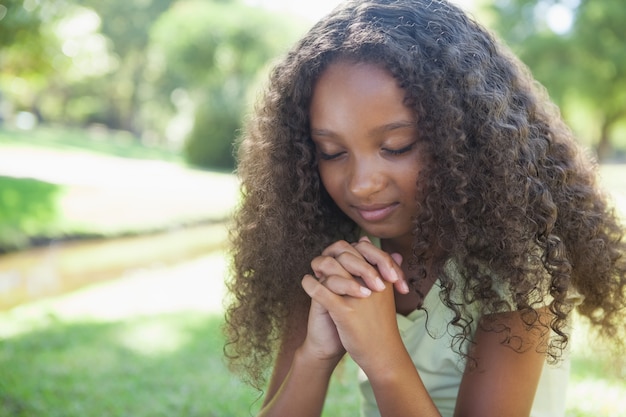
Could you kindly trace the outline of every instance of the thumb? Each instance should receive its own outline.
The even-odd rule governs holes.
[[[402,255],[398,253],[393,253],[390,255],[392,258],[400,267],[402,265],[403,259]]]

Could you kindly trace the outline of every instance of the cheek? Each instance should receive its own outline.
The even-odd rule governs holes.
[[[407,165],[395,176],[403,192],[407,195],[416,196],[419,192],[418,193],[419,184],[423,182],[421,177],[423,172],[420,166],[413,163]]]
[[[335,173],[331,172],[333,171],[322,167],[318,167],[318,171],[321,183],[325,190],[336,203],[341,203],[338,200],[341,195],[341,177]]]
[[[335,181],[333,181],[333,177],[330,175],[324,170],[320,170],[320,176],[321,182],[324,187],[329,194],[332,194],[333,190],[335,186]]]

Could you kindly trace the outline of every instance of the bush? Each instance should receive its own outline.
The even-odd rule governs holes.
[[[242,111],[239,100],[228,100],[218,97],[214,97],[200,106],[196,112],[194,126],[186,141],[184,151],[187,162],[195,166],[225,171],[231,171],[235,168],[234,145],[235,139],[241,126]]]
[[[22,248],[28,245],[32,238],[48,236],[58,220],[58,197],[62,188],[56,185],[31,179],[24,179],[4,177],[0,177],[0,253]]]

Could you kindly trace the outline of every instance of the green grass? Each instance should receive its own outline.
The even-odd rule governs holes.
[[[0,314],[0,417],[35,417],[166,416],[243,417],[256,414],[260,406],[260,393],[245,385],[228,371],[223,358],[223,347],[221,303],[224,291],[223,280],[226,269],[223,254],[215,253],[181,265],[144,271],[57,297],[28,304]],[[348,363],[340,377],[333,379],[325,417],[351,417],[357,415],[359,406],[354,383],[356,368]]]
[[[242,411],[248,412],[246,404],[253,404],[258,396],[253,390],[245,388],[227,372],[221,358],[222,341],[219,336],[221,320],[218,316],[182,313],[150,317],[142,317],[120,322],[65,323],[51,319],[39,329],[4,341],[0,345],[0,416],[41,416],[56,417],[121,416],[146,417],[163,416],[243,416]]]
[[[16,178],[0,176],[0,254],[28,248],[39,243],[84,238],[106,238],[138,235],[169,230],[185,226],[225,221],[232,209],[236,195],[235,183],[227,176],[213,175],[203,172],[201,178],[193,178],[193,174],[180,176],[168,184],[158,188],[149,186],[143,189],[122,187],[89,187],[70,185],[60,185],[29,178]],[[192,180],[196,185],[192,187],[187,186]],[[201,190],[212,190],[211,194]]]
[[[255,414],[260,405],[259,393],[242,383],[228,372],[222,356],[221,315],[187,312],[140,317],[114,322],[65,322],[51,318],[37,325],[37,329],[6,339],[0,345],[0,416],[27,417],[42,416],[57,417],[126,416],[141,417],[166,416],[241,417]],[[574,357],[572,380],[569,387],[578,395],[569,399],[567,416],[619,417],[626,415],[621,402],[626,392],[626,385],[617,375],[607,377],[602,371],[607,369],[608,363],[598,358],[593,359]],[[358,415],[359,408],[357,389],[355,384],[356,366],[347,362],[339,376],[333,377],[324,412],[325,417],[350,417]]]
[[[222,281],[226,268],[223,257],[219,253],[192,263],[195,267],[180,266],[104,283],[53,299],[26,305],[0,315],[0,417],[37,417],[166,416],[243,417],[256,414],[260,406],[259,393],[244,384],[228,372],[223,357],[221,301],[224,289]],[[572,372],[568,398],[568,417],[625,417],[626,411],[623,401],[626,396],[626,361],[610,361],[598,345],[590,346],[591,341],[584,328],[577,325],[573,343]],[[357,368],[348,361],[331,382],[324,413],[324,417],[352,417],[359,414],[359,398],[355,381]]]
[[[196,287],[181,277],[180,271],[160,271],[169,277],[171,288],[157,276],[145,278],[143,286],[155,292],[137,291],[138,285],[125,278],[92,287],[88,290],[102,298],[113,287],[119,291],[102,303],[103,316],[91,317],[83,312],[69,318],[61,313],[81,303],[92,306],[93,300],[80,292],[55,299],[55,308],[42,307],[40,303],[28,304],[9,312],[0,313],[0,417],[40,417],[166,416],[243,417],[254,414],[260,406],[259,393],[243,384],[227,371],[222,354],[223,338],[220,330],[223,320],[219,310],[203,311],[180,310],[164,311],[146,311],[118,316],[111,312],[123,306],[129,308],[150,302],[163,303],[158,294],[168,300],[174,296],[174,290],[188,290],[201,299],[195,303],[222,299],[219,288]],[[594,341],[583,332],[575,335],[571,380],[568,399],[568,417],[626,417],[626,366],[624,361],[612,361],[602,352],[588,346]],[[23,228],[46,230],[56,213],[50,206],[43,209],[36,203],[34,196],[42,196],[44,201],[61,197],[61,211],[67,213],[69,208],[80,200],[69,198],[83,191],[30,180],[18,184],[0,177],[0,208],[13,204],[11,212],[0,212],[0,228],[7,230],[7,224],[24,224]],[[0,147],[39,147],[72,152],[84,151],[145,159],[167,159],[167,155],[150,152],[123,135],[106,142],[97,134],[87,141],[84,131],[43,129],[33,133],[0,131]],[[324,413],[326,417],[350,417],[358,415],[359,405],[355,381],[356,367],[349,361],[339,376],[333,378]],[[625,167],[615,165],[603,167],[603,180],[617,197],[616,202],[620,208],[626,206]],[[166,212],[166,206],[140,198],[126,204],[124,212],[148,213],[155,206]],[[104,210],[90,210],[83,220],[99,227],[111,227],[106,221],[112,217],[107,205]],[[210,269],[191,273],[200,282],[210,277],[221,280],[223,272]],[[128,195],[104,193],[97,202],[132,198]],[[20,210],[31,214],[28,221],[19,219]],[[136,224],[138,217],[123,219],[129,224]],[[171,161],[178,163],[178,156],[172,155]]]
[[[85,130],[41,128],[29,132],[0,130],[0,172],[21,177],[15,178],[0,175],[0,253],[27,248],[35,242],[46,242],[68,238],[128,236],[164,230],[193,224],[222,221],[228,216],[236,198],[236,185],[232,176],[193,169],[184,166],[176,153],[163,149],[143,146],[135,139],[122,134],[95,134]]]
[[[47,126],[43,126],[29,131],[25,131],[13,129],[0,128],[0,146],[37,147],[70,152],[80,151],[128,158],[152,160],[160,160],[183,164],[183,158],[180,152],[161,146],[146,146],[137,138],[126,132],[115,132],[103,130]]]
[[[135,318],[113,322],[65,322],[51,318],[37,325],[37,329],[6,339],[0,343],[0,417],[68,417],[125,416],[142,417],[167,416],[190,417],[242,417],[255,414],[261,405],[260,393],[244,384],[228,372],[222,356],[221,316],[196,313],[177,313]],[[329,417],[349,417],[358,415],[357,397],[351,382],[356,370],[353,366],[345,369],[342,379],[335,378],[325,415]]]
[[[23,247],[29,243],[29,236],[47,236],[63,233],[55,226],[59,215],[57,201],[62,191],[62,187],[57,185],[31,179],[17,179],[0,176],[0,249],[13,249]]]

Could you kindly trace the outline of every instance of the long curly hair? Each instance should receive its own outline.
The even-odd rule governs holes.
[[[555,334],[547,349],[552,359],[558,359],[568,340],[567,322],[573,307],[567,297],[574,287],[585,299],[576,309],[605,334],[614,338],[623,324],[626,301],[626,266],[623,258],[622,227],[609,202],[596,183],[596,165],[577,145],[554,105],[519,60],[459,8],[440,0],[358,0],[345,3],[315,25],[274,69],[262,100],[248,120],[239,149],[238,173],[242,188],[242,201],[235,214],[231,235],[233,276],[228,282],[231,298],[226,313],[226,353],[232,369],[259,388],[264,381],[265,373],[282,338],[307,314],[310,301],[299,284],[304,274],[310,272],[310,261],[334,240],[357,238],[357,226],[338,209],[325,190],[318,174],[315,149],[309,133],[309,107],[316,80],[329,64],[343,58],[382,66],[395,78],[418,117],[418,132],[431,162],[420,174],[418,212],[414,224],[412,280],[439,278],[442,302],[455,313],[451,323],[461,344],[471,341],[471,318],[464,306],[479,301],[482,313],[519,310],[529,326],[540,324],[534,306],[548,304],[553,317],[548,325]],[[493,285],[498,279],[511,296],[506,301]],[[446,273],[445,263],[453,258],[459,274]],[[464,300],[454,299],[454,294],[464,293]]]

